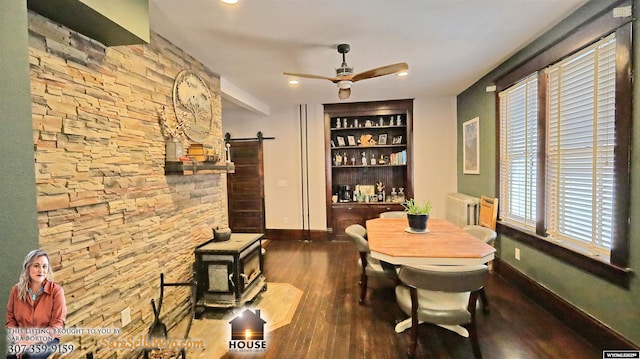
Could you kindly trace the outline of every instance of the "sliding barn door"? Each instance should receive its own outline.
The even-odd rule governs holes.
[[[264,188],[263,157],[263,142],[259,140],[253,141],[230,141],[231,159],[235,166],[235,173],[227,173],[228,206],[229,226],[233,232],[260,233],[265,233]]]

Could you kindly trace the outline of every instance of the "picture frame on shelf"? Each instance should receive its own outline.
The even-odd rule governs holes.
[[[355,139],[356,138],[352,135],[348,135],[350,136],[347,136],[348,141],[348,145],[351,146],[355,146],[357,145]]]
[[[339,146],[341,147],[346,146],[345,139],[343,136],[337,136],[336,138],[338,145]]]
[[[393,137],[392,142],[393,145],[397,145],[402,144],[403,135],[398,135]]]
[[[463,123],[463,174],[479,174],[479,162],[480,158],[479,153],[479,117],[476,117]]]
[[[387,145],[387,137],[388,137],[387,133],[383,133],[378,136],[378,145]]]

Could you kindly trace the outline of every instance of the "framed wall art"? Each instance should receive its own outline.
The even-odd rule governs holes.
[[[479,116],[463,123],[463,174],[479,174],[479,162],[480,158],[479,151]]]

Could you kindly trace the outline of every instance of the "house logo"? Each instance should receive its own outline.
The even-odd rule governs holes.
[[[229,352],[266,352],[266,341],[264,335],[264,328],[266,321],[261,318],[259,309],[255,309],[255,313],[248,309],[245,310],[229,322],[231,329],[231,339],[229,342]]]

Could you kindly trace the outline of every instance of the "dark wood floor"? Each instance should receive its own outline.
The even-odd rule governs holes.
[[[351,242],[339,241],[327,242],[269,241],[265,258],[265,276],[269,282],[288,282],[305,292],[291,324],[278,329],[267,337],[267,353],[256,357],[280,359],[287,358],[404,358],[410,331],[398,334],[394,332],[394,322],[407,318],[396,304],[393,289],[386,286],[368,290],[366,305],[358,305],[358,275],[357,252]],[[486,288],[492,311],[485,315],[478,309],[478,331],[481,350],[485,359],[601,358],[603,354],[496,275],[491,275]],[[441,328],[426,324],[421,324],[417,353],[419,358],[472,358],[471,347],[467,339]],[[239,355],[226,354],[225,358],[247,358],[247,354]]]

